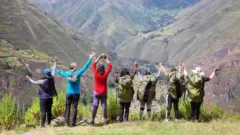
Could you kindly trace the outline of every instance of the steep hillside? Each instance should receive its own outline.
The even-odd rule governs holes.
[[[201,66],[208,75],[215,66],[220,69],[215,80],[209,83],[208,84],[206,89],[208,104],[215,104],[216,102],[221,105],[227,107],[232,107],[234,106],[239,107],[240,103],[239,101],[240,97],[240,46],[239,42],[240,36],[240,29],[239,25],[240,21],[240,4],[238,0],[204,0],[189,8],[185,9],[176,17],[179,20],[167,27],[162,31],[155,31],[145,34],[141,34],[122,44],[123,48],[119,47],[116,52],[119,52],[119,56],[135,57],[139,57],[143,59],[149,59],[153,61],[162,61],[174,65],[184,62],[188,65],[190,69],[197,65]]]
[[[97,51],[97,53],[108,52],[104,45],[93,40],[74,30],[63,26],[51,17],[45,15],[45,13],[33,6],[20,0],[0,0],[0,61],[1,65],[0,68],[1,72],[0,85],[1,94],[5,92],[9,91],[15,95],[18,96],[20,103],[30,103],[31,97],[34,93],[36,95],[37,91],[26,81],[25,77],[28,73],[26,68],[24,68],[24,62],[29,63],[33,71],[38,71],[52,63],[52,57],[56,55],[59,59],[59,68],[68,65],[70,62],[75,61],[79,63],[79,65],[83,65],[87,59],[87,55],[92,51]],[[60,83],[58,83],[58,87],[60,87]]]
[[[111,50],[115,49],[116,46],[121,43],[140,32],[144,32],[151,31],[156,29],[160,29],[165,26],[171,23],[175,20],[174,16],[178,13],[180,9],[188,6],[194,4],[200,0],[175,0],[170,2],[169,0],[163,0],[159,1],[155,0],[86,0],[59,0],[51,1],[31,0],[27,0],[30,2],[35,4],[41,8],[47,11],[58,19],[59,21],[71,26],[89,35],[94,37],[95,39],[102,40],[104,44],[108,45]]]

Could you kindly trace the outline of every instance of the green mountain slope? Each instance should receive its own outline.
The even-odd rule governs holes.
[[[27,0],[30,2],[35,4],[41,8],[47,11],[57,18],[59,21],[71,26],[89,35],[94,37],[95,39],[102,40],[112,51],[118,45],[135,35],[139,32],[145,32],[161,28],[171,23],[175,20],[174,16],[178,13],[180,9],[195,3],[199,0],[175,0],[170,2],[167,0],[163,0],[159,1],[155,0],[116,0],[112,1],[106,0],[63,0],[49,1],[31,0]]]
[[[162,31],[155,31],[144,34],[140,34],[123,44],[123,48],[119,47],[116,51],[120,56],[133,57],[139,57],[146,60],[149,59],[152,61],[162,61],[174,65],[184,62],[187,64],[189,69],[191,69],[197,65],[201,66],[208,75],[215,66],[220,69],[215,80],[209,83],[206,87],[206,92],[208,104],[213,104],[217,103],[223,106],[232,108],[239,107],[240,92],[240,60],[239,62],[240,54],[240,48],[239,39],[240,29],[239,25],[240,21],[240,9],[239,11],[240,4],[238,0],[204,0],[193,6],[183,10],[182,10],[176,18],[180,18],[176,22],[168,26]]]
[[[0,0],[0,61],[1,65],[0,68],[1,72],[0,85],[1,94],[6,92],[10,92],[17,96],[19,103],[31,103],[30,101],[32,96],[37,94],[36,88],[29,84],[25,78],[28,74],[27,69],[23,67],[25,62],[29,63],[31,68],[35,72],[40,72],[42,68],[49,67],[49,64],[52,64],[52,57],[56,55],[59,59],[58,67],[63,68],[71,62],[75,61],[81,66],[84,64],[88,57],[88,55],[91,51],[95,51],[99,54],[107,51],[106,47],[101,43],[97,42],[90,38],[70,28],[68,28],[60,24],[50,16],[46,16],[43,11],[21,0]],[[63,87],[57,82],[58,87]]]

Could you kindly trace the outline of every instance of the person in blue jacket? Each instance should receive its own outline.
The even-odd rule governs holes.
[[[63,77],[65,77],[67,81],[66,98],[65,118],[65,126],[69,126],[73,127],[76,126],[76,120],[78,104],[80,96],[80,79],[82,75],[86,70],[91,63],[93,58],[95,55],[95,53],[91,53],[89,58],[85,65],[79,70],[77,70],[77,64],[74,62],[69,65],[70,71],[66,72],[56,69],[56,73]],[[72,117],[70,125],[69,124],[70,110],[72,104]]]

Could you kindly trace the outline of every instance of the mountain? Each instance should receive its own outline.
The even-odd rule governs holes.
[[[161,31],[154,31],[147,33],[141,33],[125,42],[115,50],[120,56],[134,58],[138,58],[153,61],[151,62],[160,61],[172,65],[176,65],[182,62],[187,63],[189,71],[197,65],[201,66],[208,76],[215,66],[219,69],[216,79],[206,84],[206,104],[214,104],[216,103],[227,108],[232,108],[239,107],[240,103],[240,43],[239,45],[240,37],[240,29],[239,25],[240,21],[240,4],[238,0],[203,0],[195,5],[182,10],[176,17],[178,20],[172,24],[166,27]]]
[[[74,61],[82,65],[86,62],[88,55],[91,51],[95,51],[99,54],[104,52],[107,53],[106,47],[100,42],[94,40],[75,30],[62,25],[51,16],[48,15],[43,11],[21,0],[1,0],[0,5],[0,65],[0,76],[1,74],[0,83],[1,97],[4,92],[9,92],[16,96],[19,103],[31,103],[30,101],[33,95],[37,95],[36,87],[29,84],[25,78],[25,76],[29,74],[26,68],[24,68],[24,63],[26,62],[30,64],[30,68],[35,72],[39,72],[42,68],[49,67],[53,63],[52,57],[56,55],[59,59],[58,68],[65,68],[69,63]],[[59,88],[61,85],[62,83],[57,83]],[[61,82],[61,80],[57,81]]]
[[[42,0],[28,0],[29,2],[34,4],[46,11],[50,14],[57,18],[57,20],[78,30],[101,41],[108,46],[109,50],[114,50],[118,45],[122,43],[126,40],[136,35],[140,32],[146,32],[162,28],[167,25],[175,21],[174,17],[179,11],[179,10],[188,6],[194,4],[200,0],[197,0],[135,0],[71,0],[54,0],[50,1]]]

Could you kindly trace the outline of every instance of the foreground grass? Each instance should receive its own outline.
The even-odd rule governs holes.
[[[27,133],[26,135],[81,135],[161,135],[182,135],[180,134],[189,135],[238,135],[240,134],[240,130],[239,125],[240,125],[240,121],[236,121],[232,122],[228,121],[227,122],[219,121],[215,121],[208,123],[194,123],[182,121],[178,122],[170,122],[166,123],[158,122],[134,122],[119,124],[111,124],[107,126],[102,126],[94,127],[86,125],[84,126],[80,126],[73,128],[62,127],[54,128],[39,129],[35,129]],[[2,134],[8,135],[17,134],[14,132],[6,132]]]

